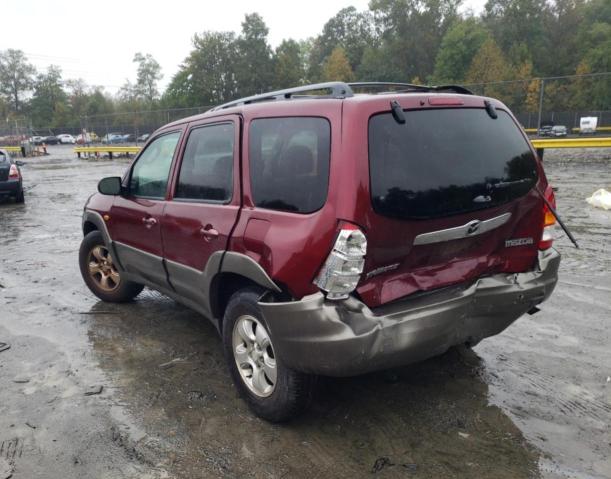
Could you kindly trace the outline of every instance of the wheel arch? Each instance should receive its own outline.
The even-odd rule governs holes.
[[[211,268],[216,272],[209,281],[208,294],[210,310],[213,318],[217,319],[219,331],[222,329],[222,321],[225,310],[232,295],[241,289],[249,287],[258,287],[263,292],[268,291],[283,298],[286,294],[284,289],[272,280],[261,266],[253,259],[243,254],[234,252],[217,252],[211,257],[207,269]],[[219,262],[218,269],[213,263]]]
[[[111,252],[115,261],[115,263],[118,267],[120,271],[124,272],[125,270],[117,254],[114,243],[111,238],[106,224],[101,214],[96,211],[86,209],[83,214],[82,221],[82,227],[83,235],[85,236],[93,231],[99,231],[102,235],[104,242]]]

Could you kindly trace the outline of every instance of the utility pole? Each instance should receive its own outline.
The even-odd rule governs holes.
[[[541,121],[543,105],[544,91],[545,80],[541,78],[539,105],[538,115],[537,130],[537,135],[539,131],[541,127]]]

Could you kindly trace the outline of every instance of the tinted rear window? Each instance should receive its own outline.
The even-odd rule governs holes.
[[[263,208],[305,213],[313,212],[321,208],[326,200],[328,184],[330,151],[330,124],[326,119],[306,117],[255,119],[250,126],[249,152],[251,184],[255,205]]]
[[[373,116],[369,124],[369,147],[371,194],[374,210],[382,215],[405,219],[420,219],[440,217],[469,212],[506,203],[527,193],[537,181],[536,163],[527,143],[515,123],[505,111],[498,110],[498,119],[492,119],[484,109],[434,109],[428,110],[405,111],[406,124],[398,124],[390,113]]]

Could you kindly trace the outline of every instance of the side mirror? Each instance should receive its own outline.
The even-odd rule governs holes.
[[[121,177],[109,177],[101,179],[98,185],[98,190],[101,194],[106,195],[114,195],[112,196],[120,195],[122,191]]]
[[[19,167],[23,166],[26,164],[23,161],[17,160],[16,159],[15,164]]]

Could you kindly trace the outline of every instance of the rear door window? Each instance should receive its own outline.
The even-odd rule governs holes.
[[[319,209],[324,205],[327,196],[330,154],[330,124],[326,119],[309,117],[257,119],[250,123],[249,152],[251,184],[254,203],[258,207],[302,213],[310,213]]]
[[[498,110],[498,119],[492,119],[484,109],[456,109],[405,110],[406,124],[398,124],[389,112],[371,117],[369,124],[369,151],[371,194],[374,210],[382,215],[403,219],[421,219],[443,217],[501,205],[525,194],[533,187],[537,179],[536,162],[527,142],[515,123],[505,111]]]
[[[196,128],[189,135],[181,166],[175,198],[205,201],[226,202],[231,200],[232,192],[234,137],[234,127],[232,123],[226,123]]]

